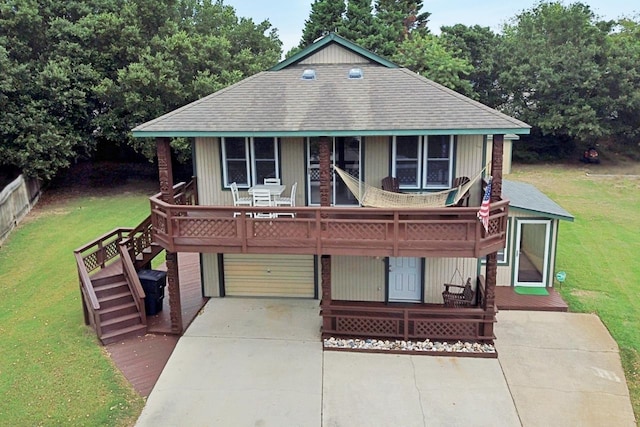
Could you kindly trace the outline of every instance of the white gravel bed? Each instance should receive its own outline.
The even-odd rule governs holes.
[[[411,341],[397,340],[391,341],[387,340],[367,339],[341,339],[332,337],[324,340],[323,344],[325,348],[339,348],[359,350],[382,350],[405,351],[441,352],[478,353],[495,353],[496,351],[494,346],[490,344],[485,344],[459,341],[454,343],[427,340],[421,341]]]

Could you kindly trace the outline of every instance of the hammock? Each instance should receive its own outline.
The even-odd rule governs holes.
[[[415,193],[398,193],[383,190],[360,181],[338,167],[334,166],[335,170],[349,189],[358,200],[362,206],[382,208],[394,208],[398,207],[407,208],[419,208],[442,207],[455,205],[482,175],[486,167],[481,170],[476,176],[467,183],[444,191],[423,194]]]

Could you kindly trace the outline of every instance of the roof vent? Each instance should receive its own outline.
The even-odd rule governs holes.
[[[305,69],[302,74],[302,79],[305,80],[315,80],[316,78],[316,71],[313,69]]]
[[[349,70],[348,77],[350,79],[362,79],[363,77],[363,72],[361,68],[352,68]]]

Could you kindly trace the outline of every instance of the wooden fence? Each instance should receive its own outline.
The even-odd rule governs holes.
[[[10,233],[28,213],[35,204],[40,194],[40,182],[36,179],[26,179],[21,175],[5,187],[0,194],[0,245],[8,237]]]

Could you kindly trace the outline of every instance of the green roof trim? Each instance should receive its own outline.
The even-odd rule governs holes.
[[[510,205],[509,209],[514,211],[518,211],[537,215],[541,217],[553,219],[564,220],[571,222],[574,222],[574,217],[572,216],[561,215],[548,212],[542,210],[538,210],[519,207],[513,206]],[[529,219],[528,217],[524,219]]]
[[[253,137],[314,137],[325,136],[330,137],[353,136],[401,136],[424,135],[459,135],[512,134],[530,134],[530,128],[512,129],[439,129],[421,130],[417,129],[401,130],[369,130],[365,131],[351,130],[328,130],[306,131],[205,131],[132,131],[133,137],[140,138],[165,137],[230,137],[234,136]]]
[[[323,37],[291,57],[277,64],[268,71],[279,71],[308,57],[328,44],[333,42],[370,60],[383,66],[390,68],[400,68],[397,64],[387,60],[374,53],[363,48],[349,41],[334,33],[330,33]]]

